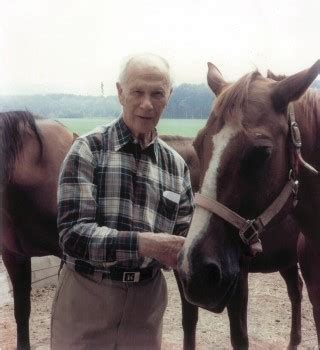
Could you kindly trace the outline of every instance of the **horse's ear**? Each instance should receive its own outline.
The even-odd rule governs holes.
[[[267,78],[269,78],[275,80],[277,80],[275,78],[275,74],[270,70],[268,68],[267,73]]]
[[[283,111],[291,101],[298,99],[307,89],[315,79],[320,72],[320,59],[314,65],[309,68],[294,75],[288,77],[283,80],[276,83],[274,89],[272,93],[272,98],[276,111]]]
[[[284,75],[278,75],[274,74],[271,70],[268,69],[267,72],[267,78],[277,81],[280,81],[285,79],[286,78],[288,77]]]
[[[210,62],[207,62],[208,66],[207,81],[209,86],[216,96],[218,96],[227,84],[224,79],[222,75],[216,66]]]

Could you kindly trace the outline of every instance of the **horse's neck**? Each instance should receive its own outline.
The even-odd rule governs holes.
[[[22,192],[23,191],[36,207],[40,209],[43,213],[51,216],[55,216],[57,211],[57,190],[58,178],[62,162],[73,142],[73,134],[61,124],[51,120],[43,120],[37,124],[41,132],[43,143],[43,152],[41,162],[36,163],[31,161],[27,163],[28,159],[28,151],[20,165],[18,163],[16,172],[17,182]],[[29,167],[24,165],[29,163]]]
[[[185,161],[188,166],[190,173],[191,180],[193,191],[196,192],[199,190],[199,185],[200,171],[199,160],[195,150],[193,146],[193,139],[188,137],[172,136],[167,136],[165,135],[161,137],[167,144],[178,152]]]
[[[43,164],[46,176],[43,180],[42,187],[44,192],[48,192],[48,197],[52,199],[51,207],[56,209],[56,198],[58,179],[61,165],[74,140],[73,134],[61,124],[54,121],[48,121],[47,124],[42,126],[42,133],[44,137],[45,153],[45,160]]]
[[[309,89],[301,98],[294,103],[294,107],[296,119],[298,123],[300,129],[302,141],[302,153],[306,159],[308,161],[319,168],[320,166],[320,134],[319,136],[320,128],[320,92],[313,89]]]
[[[304,159],[316,169],[320,172],[320,92],[318,91],[309,90],[304,96],[294,103],[295,116],[300,129],[302,142],[302,154]],[[320,218],[318,214],[320,206],[320,177],[312,174],[302,166],[299,175],[300,184],[299,188],[299,203],[296,211],[298,220],[304,232],[310,237],[319,237]]]

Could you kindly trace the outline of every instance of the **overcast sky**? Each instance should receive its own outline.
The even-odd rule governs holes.
[[[175,82],[199,83],[206,82],[207,61],[211,61],[219,68],[227,80],[233,80],[257,68],[264,74],[268,67],[276,73],[291,74],[308,67],[320,58],[320,0],[184,0],[27,0],[0,0],[0,94],[66,93],[100,95],[100,82],[104,81],[105,95],[116,94],[115,85],[121,63],[126,56],[136,53],[145,52],[157,53],[165,57],[171,65]]]

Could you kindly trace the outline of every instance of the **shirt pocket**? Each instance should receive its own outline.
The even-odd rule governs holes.
[[[179,203],[177,203],[167,198],[162,195],[159,199],[157,211],[156,222],[156,231],[159,232],[164,232],[172,234],[173,232],[176,221],[177,216],[179,207]]]

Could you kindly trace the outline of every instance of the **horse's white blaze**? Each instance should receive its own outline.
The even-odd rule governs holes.
[[[208,197],[217,200],[217,180],[222,156],[230,141],[238,132],[237,128],[226,125],[220,132],[213,136],[212,140],[213,144],[213,153],[209,165],[207,172],[206,172],[201,190],[201,194]]]
[[[201,232],[205,232],[204,230],[207,228],[211,215],[208,211],[200,207],[196,207],[191,224],[189,230],[188,235],[184,244],[183,253],[183,258],[182,263],[180,268],[184,273],[189,274],[190,270],[188,255],[190,248],[194,245],[195,241],[201,237]]]
[[[217,179],[222,156],[230,141],[237,133],[238,129],[227,124],[220,132],[213,136],[213,151],[207,172],[206,172],[201,190],[201,194],[215,200],[217,196],[216,189],[217,191]],[[189,274],[192,267],[189,263],[189,252],[197,241],[206,231],[209,224],[211,213],[201,207],[197,207],[194,213],[193,217],[184,246],[182,263],[181,265],[181,269],[185,274]]]

